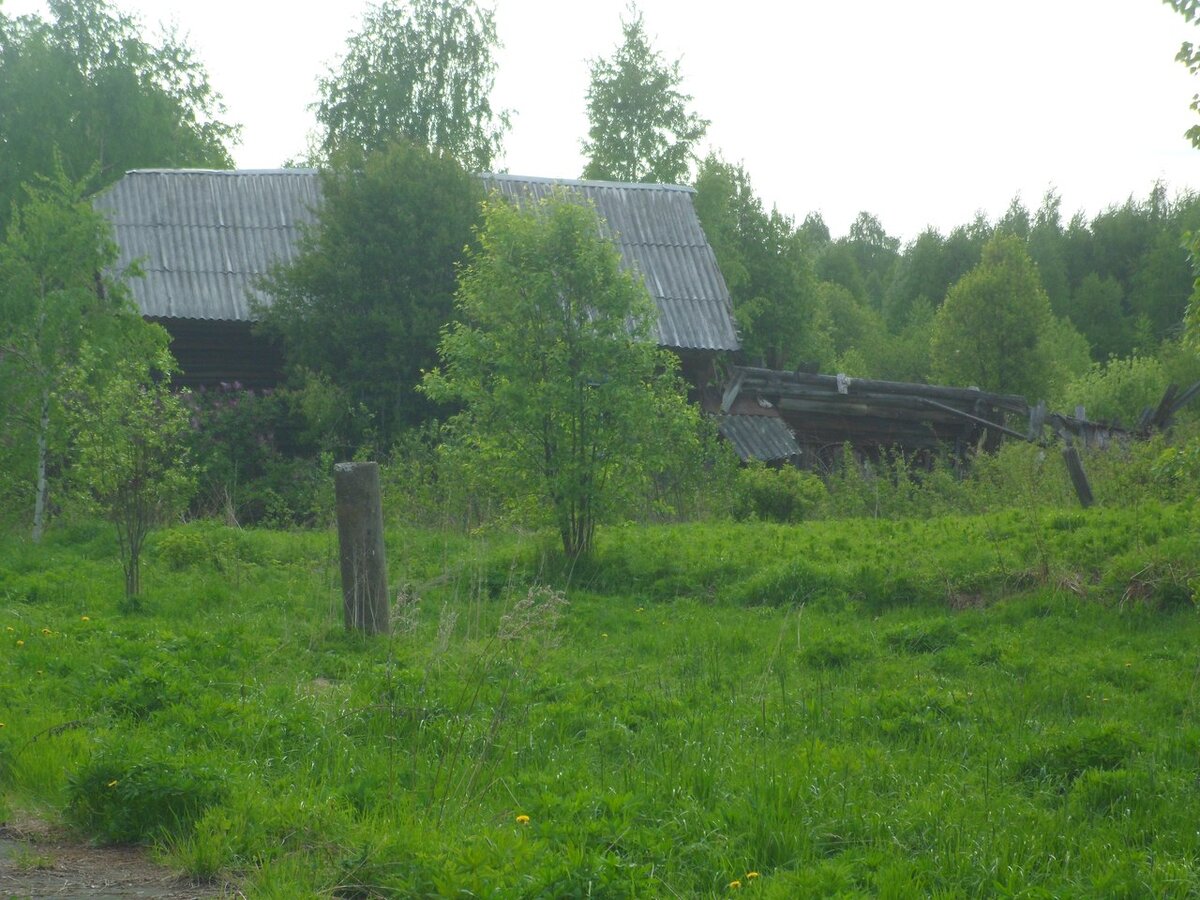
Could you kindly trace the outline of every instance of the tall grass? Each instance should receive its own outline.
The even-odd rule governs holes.
[[[249,896],[722,896],[736,889],[780,897],[862,894],[1169,896],[1200,892],[1200,841],[1193,821],[1200,775],[1197,669],[1195,506],[1150,500],[1123,508],[1016,508],[970,517],[829,520],[793,526],[757,523],[618,527],[601,533],[594,560],[568,569],[539,539],[394,528],[388,536],[397,628],[370,640],[343,632],[333,535],[247,531],[199,523],[160,533],[152,548],[140,607],[124,605],[106,531],[86,525],[57,532],[43,548],[11,539],[0,551],[0,778],[8,806],[56,809],[97,838],[158,843],[193,877],[235,877]]]

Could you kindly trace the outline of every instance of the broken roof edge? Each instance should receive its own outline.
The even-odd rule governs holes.
[[[485,181],[493,180],[520,183],[536,183],[550,185],[560,185],[565,187],[651,190],[678,192],[688,194],[696,194],[696,189],[690,186],[648,182],[629,182],[583,179],[560,178],[556,177],[515,175],[510,173],[480,173],[478,177]]]
[[[753,366],[731,365],[729,369],[729,386],[734,396],[743,388],[762,390],[764,386],[779,388],[789,385],[797,387],[808,387],[843,394],[861,391],[949,399],[965,402],[981,402],[1015,412],[1025,412],[1030,408],[1027,399],[1022,395],[996,393],[982,390],[977,387],[963,387],[912,382],[899,382],[788,370],[776,370]]]

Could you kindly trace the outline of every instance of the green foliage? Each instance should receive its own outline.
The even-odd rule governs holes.
[[[976,385],[982,389],[1038,397],[1046,396],[1051,380],[1051,359],[1043,338],[1053,319],[1048,299],[1022,241],[1014,235],[998,235],[984,249],[981,264],[953,285],[935,319],[930,350],[935,377],[945,384]]]
[[[1138,735],[1122,724],[1109,723],[1105,724],[1090,724],[1063,734],[1052,734],[1042,737],[1016,765],[1016,772],[1020,777],[1050,779],[1070,783],[1088,771],[1117,769],[1130,762],[1140,747],[1141,741]]]
[[[453,160],[405,141],[366,155],[349,151],[334,158],[333,166],[321,173],[323,200],[315,225],[301,237],[298,258],[275,269],[265,284],[273,302],[260,311],[264,329],[281,337],[288,362],[316,374],[307,377],[306,393],[316,402],[331,388],[342,400],[323,405],[364,412],[335,421],[337,449],[345,455],[371,441],[384,452],[405,428],[421,423],[436,410],[416,389],[422,371],[435,364],[439,329],[451,318],[456,268],[479,215],[480,184]]]
[[[115,181],[130,169],[162,166],[227,168],[232,165],[227,145],[236,138],[237,129],[219,120],[224,110],[202,64],[175,33],[168,33],[159,45],[146,41],[139,21],[113,8],[106,0],[49,0],[49,20],[32,15],[11,18],[0,11],[0,224],[7,221],[13,204],[21,199],[20,184],[53,175],[56,157],[72,179],[82,179],[92,191]]]
[[[507,113],[494,114],[490,101],[496,66],[493,56],[498,46],[492,10],[480,8],[473,0],[383,0],[367,7],[361,31],[349,38],[344,58],[319,81],[321,99],[315,106],[316,117],[323,130],[320,149],[325,159],[335,157],[338,150],[381,151],[402,140],[451,156],[471,173],[489,171],[508,125]]]
[[[680,91],[681,78],[679,60],[668,64],[652,46],[645,30],[641,13],[634,8],[630,21],[622,20],[623,43],[617,48],[612,58],[591,60],[591,79],[587,95],[588,137],[581,146],[588,161],[582,176],[588,179],[679,184],[686,181],[694,156],[694,147],[706,132],[709,122],[687,109],[692,97]]]
[[[1041,342],[1044,350],[1050,361],[1050,373],[1046,398],[1056,404],[1060,404],[1068,385],[1088,372],[1092,365],[1091,349],[1086,338],[1073,326],[1070,320],[1051,315]]]
[[[184,447],[189,415],[179,396],[171,392],[168,380],[176,367],[168,349],[169,337],[161,327],[134,317],[128,324],[124,342],[106,347],[83,344],[77,368],[68,376],[63,387],[64,402],[72,431],[71,481],[87,508],[111,522],[116,528],[127,598],[134,598],[141,592],[140,557],[147,535],[155,527],[183,511],[194,492],[194,480]]]
[[[739,470],[737,477],[737,498],[734,513],[740,519],[750,518],[775,522],[798,522],[810,517],[817,510],[825,496],[825,486],[818,477],[790,466],[770,468],[760,463],[752,463]]]
[[[761,360],[767,367],[791,369],[802,362],[810,362],[831,355],[813,326],[817,309],[817,287],[809,259],[796,235],[793,222],[774,209],[768,214],[754,191],[744,167],[725,162],[712,154],[701,163],[696,178],[695,208],[733,299],[735,315],[743,336],[743,350],[749,358]]]
[[[1113,358],[1103,365],[1095,365],[1082,377],[1072,382],[1066,393],[1070,408],[1082,404],[1091,420],[1108,422],[1119,422],[1128,427],[1135,427],[1144,409],[1155,407],[1169,382],[1163,366],[1157,358],[1134,356],[1126,359]]]
[[[1090,342],[1096,359],[1103,360],[1128,353],[1133,349],[1131,345],[1132,329],[1126,320],[1123,309],[1123,294],[1120,284],[1112,277],[1102,278],[1092,271],[1072,294],[1070,319]]]
[[[26,188],[25,202],[15,208],[0,254],[0,418],[5,436],[0,451],[11,465],[5,492],[32,510],[33,536],[39,539],[46,525],[54,470],[67,454],[66,436],[59,394],[65,381],[79,363],[83,341],[104,345],[120,340],[134,325],[123,280],[130,272],[112,272],[118,255],[108,222],[83,199],[84,184],[70,181],[59,166],[53,178],[44,178]]]
[[[1197,728],[1189,722],[1198,622],[1195,613],[1124,601],[1108,561],[1152,550],[1179,567],[1197,564],[1192,503],[1030,511],[1020,498],[1012,510],[942,518],[604,528],[592,559],[547,584],[540,539],[463,536],[404,527],[387,532],[393,572],[408,583],[409,627],[372,642],[343,632],[332,533],[276,533],[196,522],[158,535],[156,561],[172,561],[151,608],[135,620],[117,615],[118,593],[96,594],[100,528],[57,529],[42,543],[0,541],[0,759],[9,810],[56,806],[97,839],[152,841],[190,876],[233,880],[246,896],[587,895],[725,895],[732,880],[767,896],[1044,894],[1048,896],[1170,896],[1194,881]],[[7,599],[10,573],[37,574],[63,582],[63,600],[33,607]],[[1050,578],[1018,577],[1041,543],[1052,561]],[[1153,845],[1153,860],[1125,849]]]
[[[444,331],[439,351],[444,365],[426,376],[425,389],[435,400],[458,401],[466,407],[451,423],[458,441],[473,455],[472,478],[505,488],[512,509],[524,518],[537,513],[554,524],[568,556],[575,558],[590,550],[595,524],[622,516],[636,498],[646,494],[653,475],[697,450],[698,414],[685,401],[674,356],[655,347],[650,333],[657,310],[638,276],[621,270],[616,249],[605,236],[595,209],[562,191],[518,208],[498,199],[485,203],[479,246],[460,275],[457,308],[461,320]]]
[[[332,508],[330,464],[303,439],[313,405],[313,380],[301,390],[253,391],[236,382],[185,394],[181,397],[190,414],[187,444],[197,475],[197,491],[191,509],[194,514],[220,517],[230,522],[281,526],[322,522],[329,518]],[[335,426],[326,418],[331,434]]]
[[[143,739],[134,739],[129,735],[123,735],[98,748],[88,761],[67,779],[68,814],[74,824],[94,834],[97,839],[106,843],[135,843],[186,830],[208,808],[219,802],[225,793],[222,780],[214,763],[202,765],[182,761],[174,754]]]

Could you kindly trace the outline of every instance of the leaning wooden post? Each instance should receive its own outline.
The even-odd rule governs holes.
[[[345,628],[371,634],[389,631],[389,612],[386,561],[378,464],[372,463],[338,463],[334,468],[336,505],[343,593]]]
[[[1094,502],[1093,494],[1078,452],[1069,436],[1063,432],[1062,436],[1064,440],[1064,446],[1062,452],[1072,483],[1080,503],[1085,508],[1090,507]]]

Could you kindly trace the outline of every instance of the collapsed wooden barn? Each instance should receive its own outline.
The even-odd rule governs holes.
[[[321,202],[320,176],[314,169],[244,170],[153,170],[133,170],[95,199],[95,207],[109,216],[120,251],[119,267],[137,261],[145,276],[130,282],[132,297],[144,316],[163,325],[172,337],[172,349],[182,370],[178,383],[190,387],[238,382],[248,387],[270,387],[282,378],[280,350],[255,331],[255,303],[269,304],[272,299],[259,288],[260,279],[276,264],[295,260],[303,228],[312,223]],[[640,275],[658,308],[658,343],[676,354],[696,400],[717,381],[717,358],[740,350],[730,296],[693,206],[694,189],[688,187],[491,175],[480,176],[488,189],[508,198],[539,197],[558,187],[579,193],[594,204],[620,254],[624,266]],[[718,423],[743,458],[780,459],[794,455],[797,448],[786,425],[777,414],[756,414],[752,423],[727,410]]]
[[[825,472],[838,462],[847,443],[862,457],[876,459],[895,450],[921,459],[950,449],[961,458],[968,449],[995,450],[1004,435],[1026,437],[1011,426],[1028,418],[1031,410],[1024,397],[983,391],[978,389],[884,381],[731,365],[728,381],[719,399],[711,395],[707,404],[722,413],[737,412],[752,416],[754,408],[776,411],[789,426],[797,445],[795,462],[803,467]]]

